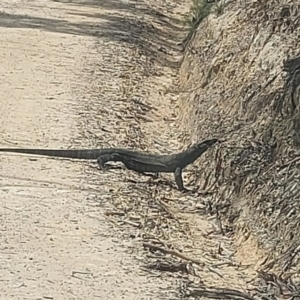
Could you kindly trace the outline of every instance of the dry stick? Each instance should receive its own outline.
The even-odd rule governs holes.
[[[123,223],[126,224],[130,225],[134,227],[140,228],[141,226],[141,224],[139,223],[134,222],[127,220],[122,220]]]
[[[195,289],[189,293],[188,297],[195,296],[203,296],[208,298],[221,299],[238,299],[253,300],[255,299],[251,296],[245,293],[241,292],[237,290],[231,289],[211,288],[204,288],[202,289]]]
[[[124,212],[120,211],[106,211],[104,214],[107,216],[115,216],[113,215],[119,216],[123,216],[126,214]]]
[[[224,278],[224,276],[220,273],[214,269],[210,267],[208,267],[209,270],[217,275],[222,278]]]
[[[148,243],[144,242],[143,245],[144,247],[148,247],[153,249],[156,250],[160,250],[161,252],[175,256],[185,260],[190,261],[199,265],[205,266],[205,263],[195,259],[189,257],[181,253],[174,250],[162,248],[163,247],[158,246]]]

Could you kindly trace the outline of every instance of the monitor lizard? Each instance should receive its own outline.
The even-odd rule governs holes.
[[[202,155],[207,150],[219,140],[217,139],[208,139],[190,146],[185,150],[179,153],[167,155],[154,154],[146,152],[139,151],[121,148],[86,149],[61,149],[63,150],[55,149],[33,149],[11,148],[0,148],[0,152],[9,152],[57,157],[91,160],[97,159],[97,162],[101,168],[105,168],[105,164],[108,162],[121,162],[125,165],[127,169],[142,173],[150,172],[157,173],[161,172],[168,173],[174,173],[175,181],[179,190],[182,191],[186,190],[184,187],[182,177],[182,170],[188,165],[192,163]]]

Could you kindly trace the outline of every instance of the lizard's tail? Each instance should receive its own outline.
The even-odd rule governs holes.
[[[9,152],[27,154],[39,155],[55,157],[73,158],[78,159],[96,159],[99,155],[99,150],[95,149],[88,150],[84,149],[80,150],[70,149],[59,150],[59,149],[54,150],[52,149],[36,149],[8,148],[0,148],[0,152]]]

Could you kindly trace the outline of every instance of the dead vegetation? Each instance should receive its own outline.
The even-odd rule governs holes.
[[[207,163],[200,166],[202,172],[201,181],[211,174],[209,182],[214,183],[215,194],[210,203],[210,212],[218,215],[225,236],[235,231],[237,239],[244,235],[244,242],[251,234],[257,238],[259,246],[266,250],[266,259],[260,268],[266,272],[273,270],[282,276],[288,272],[299,272],[300,220],[300,149],[300,113],[299,109],[300,93],[300,55],[299,51],[300,15],[300,6],[293,1],[266,1],[234,1],[226,6],[224,14],[218,17],[210,15],[205,22],[201,23],[194,38],[189,44],[181,70],[181,81],[177,90],[191,92],[181,93],[182,123],[188,133],[192,134],[193,140],[210,136],[226,137],[226,141],[218,150],[216,154],[207,153]],[[276,281],[273,275],[272,280],[262,276],[265,281]],[[295,292],[299,296],[298,288],[290,287]]]
[[[143,246],[146,257],[140,258],[145,271],[158,276],[166,272],[175,277],[185,278],[186,282],[181,291],[184,297],[228,298],[251,299],[257,296],[272,299],[280,295],[294,297],[299,295],[298,284],[294,274],[297,270],[299,238],[299,191],[298,149],[299,115],[297,90],[298,81],[298,60],[287,59],[297,57],[296,51],[299,47],[298,6],[289,2],[288,10],[280,1],[244,1],[223,1],[221,14],[209,14],[206,19],[199,15],[194,18],[193,37],[186,45],[185,55],[180,73],[180,82],[173,92],[181,97],[181,128],[175,130],[185,133],[184,144],[214,136],[222,137],[226,141],[215,151],[205,153],[197,172],[189,181],[191,185],[201,185],[202,189],[209,190],[209,195],[182,196],[161,179],[148,181],[133,174],[126,173],[125,183],[109,201],[108,221],[125,228],[123,234]],[[155,147],[146,143],[150,131],[153,135],[156,113],[160,119],[159,110],[153,108],[167,101],[169,94],[164,98],[164,91],[159,91],[159,103],[153,103],[140,95],[149,95],[154,88],[142,86],[153,75],[161,75],[165,70],[159,69],[154,61],[144,60],[144,53],[138,53],[138,47],[132,50],[135,68],[122,69],[122,89],[119,96],[121,114],[116,115],[130,132],[122,132],[122,145],[144,149],[155,148],[162,152],[170,151],[173,136],[172,130],[159,128],[153,139]],[[268,250],[269,255],[259,267],[261,276],[253,282],[247,282],[244,270],[251,267],[236,259],[230,239],[234,234],[245,241],[254,235],[262,248]],[[196,215],[195,219],[204,214],[215,221],[212,228],[201,231],[198,223],[193,228],[182,212]],[[164,145],[160,140],[168,141],[168,146],[157,146]],[[137,252],[138,247],[132,246],[131,251]],[[258,290],[250,288],[254,282]]]

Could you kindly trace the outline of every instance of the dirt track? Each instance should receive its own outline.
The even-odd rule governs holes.
[[[176,99],[163,92],[171,88],[177,71],[175,66],[180,56],[175,44],[182,39],[170,24],[170,32],[161,30],[165,22],[155,24],[156,31],[145,20],[151,19],[150,10],[146,4],[102,1],[101,7],[91,1],[74,4],[64,1],[18,1],[1,2],[0,39],[0,72],[1,80],[0,97],[1,147],[33,147],[50,148],[123,146],[168,153],[181,149],[178,141],[180,135],[174,105]],[[1,154],[1,188],[0,225],[1,229],[0,290],[1,299],[85,299],[170,299],[175,279],[165,279],[142,272],[139,266],[143,261],[143,255],[133,246],[141,240],[133,240],[127,227],[120,233],[109,219],[104,216],[105,209],[111,209],[115,206],[125,208],[125,203],[132,203],[130,209],[139,209],[145,199],[157,195],[186,204],[189,197],[184,197],[163,180],[149,184],[148,179],[124,170],[98,171],[94,163],[7,154]],[[208,223],[195,218],[191,231],[197,238],[197,242],[186,241],[204,255],[203,249],[218,245],[213,241],[204,241],[198,231],[207,229]],[[184,9],[178,5],[160,7],[155,2],[157,12],[172,10],[173,14]],[[146,37],[162,37],[156,49],[151,43],[140,47]],[[243,286],[243,280],[237,280],[241,275],[233,272],[228,278],[237,285]],[[210,277],[214,283],[220,284],[214,276]],[[165,175],[171,182],[174,178]]]
[[[127,109],[125,89],[131,87],[120,77],[136,65],[132,64],[134,47],[129,47],[120,41],[112,41],[118,34],[107,27],[108,19],[117,13],[117,7],[108,7],[111,1],[107,3],[107,10],[87,2],[77,5],[46,1],[8,1],[1,4],[1,35],[0,69],[1,83],[0,98],[1,146],[41,147],[48,148],[81,147],[128,144],[128,121],[120,122],[117,116]],[[92,164],[45,158],[3,154],[1,158],[1,228],[0,293],[1,299],[39,299],[45,297],[52,299],[153,299],[160,289],[171,284],[141,273],[137,261],[125,251],[124,244],[129,244],[115,237],[113,228],[103,215],[105,201],[99,202],[99,197],[104,200],[116,195],[116,190],[120,189],[123,171],[101,173],[92,168]],[[97,36],[100,30],[103,34],[103,40]],[[130,139],[136,138],[132,131]],[[91,131],[94,136],[88,136]]]

